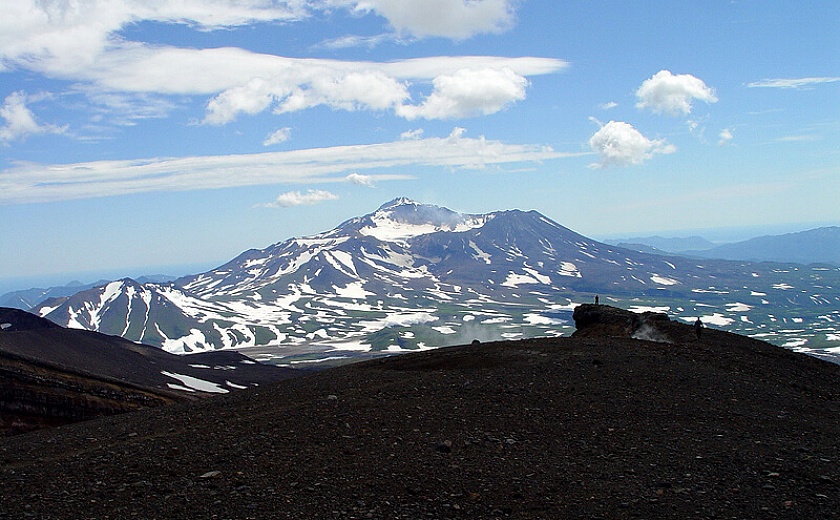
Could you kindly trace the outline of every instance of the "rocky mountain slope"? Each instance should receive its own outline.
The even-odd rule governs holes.
[[[187,356],[176,356],[154,347],[136,344],[120,338],[89,331],[65,329],[47,320],[16,309],[0,308],[0,324],[5,325],[0,335],[0,434],[10,434],[107,415],[148,408],[273,382],[299,374],[292,370],[258,364],[243,355],[233,352],[211,352]]]
[[[691,327],[656,315],[639,317],[603,306],[579,309],[580,331],[575,337],[488,343],[395,356],[331,369],[226,396],[101,419],[0,440],[0,518],[227,518],[231,519],[470,518],[746,518],[833,519],[840,510],[840,366],[754,340],[707,328],[698,340]],[[653,342],[629,338],[646,325],[655,328],[667,341]]]
[[[777,316],[805,321],[827,342],[840,337],[840,269],[804,270],[796,266],[691,259],[639,253],[599,243],[569,230],[534,211],[504,211],[481,215],[464,214],[399,198],[368,215],[348,220],[334,229],[315,236],[289,239],[261,250],[249,250],[219,268],[167,284],[140,284],[125,278],[69,297],[45,301],[35,312],[62,325],[113,334],[180,353],[234,347],[267,347],[257,352],[268,360],[296,354],[302,362],[309,355],[340,357],[362,352],[414,350],[469,342],[473,339],[510,339],[571,333],[571,308],[599,294],[624,307],[663,307],[691,322],[697,315],[747,333],[772,333],[780,328]],[[789,341],[808,341],[784,336]]]

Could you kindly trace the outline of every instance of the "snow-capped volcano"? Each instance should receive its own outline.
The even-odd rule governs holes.
[[[576,234],[535,212],[509,211],[479,215],[457,213],[445,208],[417,203],[408,199],[395,199],[373,213],[346,221],[331,231],[308,237],[290,239],[261,250],[249,250],[225,265],[206,273],[177,280],[177,285],[198,296],[214,299],[248,295],[262,302],[286,298],[291,294],[313,294],[362,299],[386,297],[401,288],[401,293],[450,299],[458,292],[471,291],[477,294],[497,293],[494,298],[521,298],[521,294],[507,294],[520,285],[543,285],[547,289],[561,290],[575,284],[572,279],[583,279],[582,268],[600,263],[602,269],[625,261],[625,254]],[[650,261],[658,264],[657,271],[669,269],[661,259],[654,257]],[[653,274],[643,274],[648,280]]]
[[[588,301],[596,294],[630,298],[720,299],[720,294],[742,291],[771,268],[732,262],[703,261],[638,253],[594,241],[572,231],[534,211],[511,210],[479,215],[462,213],[401,198],[385,204],[372,213],[345,221],[334,229],[313,236],[288,239],[263,249],[251,249],[216,269],[161,285],[119,281],[66,298],[46,301],[36,312],[63,325],[98,330],[153,344],[174,352],[235,347],[297,347],[318,345],[350,350],[394,350],[440,346],[480,339],[557,335],[572,328],[569,314],[575,302]]]
[[[442,207],[421,204],[406,198],[398,198],[382,206],[374,213],[348,222],[337,229],[342,230],[345,226],[357,228],[359,233],[366,236],[371,236],[386,242],[404,241],[424,235],[437,232],[462,232],[483,226],[492,215],[471,215],[461,214]]]

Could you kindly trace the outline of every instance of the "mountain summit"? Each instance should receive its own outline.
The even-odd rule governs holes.
[[[811,282],[806,273],[777,274],[772,266],[748,265],[741,262],[702,261],[639,253],[597,242],[564,227],[535,211],[508,210],[484,214],[466,214],[400,197],[385,204],[372,213],[347,220],[334,229],[307,237],[291,238],[262,249],[251,249],[216,269],[163,284],[143,284],[123,279],[70,297],[46,301],[36,312],[60,324],[91,329],[157,345],[175,353],[234,347],[264,347],[251,353],[272,357],[300,354],[299,362],[318,356],[341,357],[369,352],[430,348],[479,340],[562,335],[572,331],[571,311],[576,304],[600,294],[638,306],[665,298],[685,304],[703,299],[708,307],[728,312],[726,304],[740,304],[735,309],[751,308],[770,298],[763,289],[768,282],[794,287]],[[778,299],[788,305],[814,305],[807,295],[791,292]],[[693,322],[692,307],[679,307]],[[721,313],[718,321],[737,322]]]

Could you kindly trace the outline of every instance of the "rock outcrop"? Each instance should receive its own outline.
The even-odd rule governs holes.
[[[573,318],[577,329],[573,335],[577,337],[614,337],[629,338],[668,343],[674,342],[668,335],[668,330],[679,324],[672,323],[666,313],[650,312],[636,313],[610,306],[594,304],[584,304],[575,308]]]

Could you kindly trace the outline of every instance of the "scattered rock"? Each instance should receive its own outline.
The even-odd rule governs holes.
[[[451,453],[453,444],[451,440],[446,440],[436,446],[436,450],[439,452],[444,453]]]

